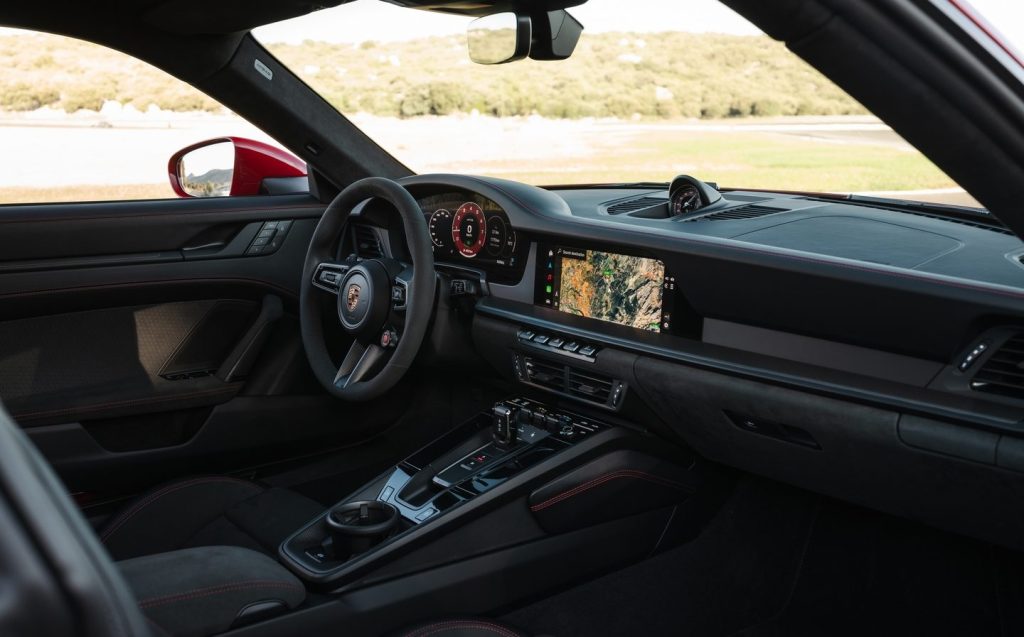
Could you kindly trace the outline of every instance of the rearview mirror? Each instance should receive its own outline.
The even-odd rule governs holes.
[[[173,191],[180,197],[215,197],[283,193],[308,191],[306,163],[280,148],[253,140],[235,137],[224,137],[203,141],[180,150],[171,157],[168,166],[168,174]]]
[[[514,13],[508,12],[486,16],[470,22],[467,33],[467,39],[469,54],[472,61],[479,64],[501,64],[526,58],[529,54],[532,35],[531,19],[527,16],[519,16]]]

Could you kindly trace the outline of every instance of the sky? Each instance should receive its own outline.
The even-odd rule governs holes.
[[[377,0],[357,0],[349,4],[257,29],[255,34],[260,41],[297,43],[305,39],[346,42],[409,40],[427,35],[446,35],[464,32],[470,18],[405,9]],[[623,0],[590,0],[583,5],[569,9],[570,13],[582,22],[587,32],[618,31],[670,31],[715,32],[739,34],[756,34],[760,31],[717,0],[629,0],[630,11],[623,11]]]
[[[351,3],[298,18],[258,28],[255,35],[262,41],[296,43],[306,39],[341,42],[408,40],[427,35],[446,35],[464,32],[469,18],[399,8],[379,0],[357,0]],[[626,31],[644,32],[663,31],[711,32],[747,35],[761,33],[758,29],[717,0],[628,0],[628,11],[623,11],[625,0],[589,0],[585,4],[568,10],[585,25],[587,32]],[[1024,2],[1020,0],[966,0],[1020,52],[1024,52]],[[0,35],[21,31],[0,27]]]
[[[464,32],[469,18],[404,9],[378,0],[357,0],[351,3],[257,29],[255,34],[261,41],[297,43],[307,39],[337,42],[387,41],[412,39],[426,35],[446,35]],[[758,29],[717,0],[629,0],[624,12],[624,0],[589,0],[585,4],[568,10],[584,25],[586,32],[627,31],[643,32],[667,31],[710,32],[749,35],[761,33]],[[1024,3],[1020,0],[968,0],[1018,51],[1024,51]]]

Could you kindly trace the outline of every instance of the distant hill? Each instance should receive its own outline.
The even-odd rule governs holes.
[[[383,116],[410,117],[475,111],[500,116],[537,114],[554,118],[606,117],[703,118],[750,116],[864,114],[860,105],[778,43],[763,36],[674,33],[585,33],[573,58],[562,62],[526,61],[486,68],[469,62],[463,37],[435,37],[396,43],[338,44],[308,41],[301,45],[269,45],[270,50],[343,112],[361,111]],[[98,109],[107,98],[145,110],[151,103],[167,111],[218,110],[217,104],[199,92],[142,63],[94,45],[49,35],[0,36],[0,58],[6,70],[0,76],[0,110],[30,110],[46,105],[72,112],[84,108]]]

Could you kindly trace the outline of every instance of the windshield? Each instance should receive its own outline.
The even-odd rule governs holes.
[[[633,0],[627,13],[613,0],[593,0],[569,10],[586,28],[571,59],[555,62],[521,61],[492,67],[473,64],[467,55],[465,34],[470,18],[405,9],[374,0],[362,0],[257,29],[255,35],[279,59],[393,155],[417,172],[452,172],[489,175],[541,185],[668,181],[677,174],[689,174],[724,187],[867,194],[972,206],[979,205],[939,169],[828,79],[716,0]]]

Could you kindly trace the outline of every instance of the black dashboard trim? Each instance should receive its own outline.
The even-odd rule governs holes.
[[[969,254],[936,270],[921,271],[785,248],[765,247],[728,237],[683,231],[671,220],[610,217],[591,209],[612,196],[608,189],[596,197],[579,195],[580,190],[553,191],[499,179],[460,175],[422,175],[401,181],[411,187],[426,185],[467,189],[489,198],[504,208],[517,232],[535,242],[579,242],[613,246],[623,254],[637,248],[681,261],[677,270],[702,273],[678,282],[682,295],[698,315],[746,323],[752,307],[760,308],[755,323],[764,327],[947,363],[975,333],[991,324],[1012,322],[1024,312],[1024,291],[1001,270],[996,280],[985,280],[984,268],[996,267],[991,263],[982,264],[980,278],[969,278],[956,274]],[[964,226],[963,231],[986,247],[998,250],[1000,265],[1006,252],[1020,249],[1020,240]],[[925,218],[911,224],[910,216],[902,222],[935,232],[943,222]],[[498,287],[492,279],[491,294],[506,301],[519,286]],[[824,215],[842,212],[842,203],[803,202],[811,207],[832,206],[836,209],[818,211]],[[618,194],[642,195],[653,192],[655,188],[622,188]],[[795,305],[811,310],[804,315],[787,311]],[[794,215],[802,213],[794,200],[788,200]],[[886,313],[897,316],[896,324],[886,322]]]
[[[572,237],[616,242],[622,245],[634,245],[628,241],[643,239],[649,241],[653,239],[684,240],[690,246],[697,244],[707,248],[723,248],[756,255],[829,266],[873,274],[880,274],[945,286],[999,295],[1019,300],[1024,299],[1024,292],[996,283],[977,282],[941,274],[922,272],[881,264],[871,264],[839,257],[824,257],[801,251],[784,248],[761,248],[747,242],[729,238],[703,236],[688,233],[666,237],[664,224],[654,226],[634,224],[638,219],[606,218],[598,220],[574,217],[564,200],[553,190],[540,190],[557,198],[563,210],[551,211],[525,202],[517,195],[502,186],[509,184],[530,187],[505,180],[487,179],[466,175],[421,175],[416,178],[402,179],[403,185],[420,185],[438,180],[445,185],[466,188],[471,184],[486,189],[480,194],[495,193],[507,198],[525,211],[558,223],[570,223],[579,227],[563,229]],[[557,238],[560,228],[550,228],[515,220],[517,229],[545,233]],[[580,230],[608,230],[612,228],[624,234],[612,237],[606,234],[581,234]],[[641,244],[653,248],[676,249],[667,245]],[[652,220],[639,220],[648,223]]]
[[[989,430],[1018,435],[1024,434],[1024,425],[1019,416],[1021,410],[938,392],[925,388],[889,382],[861,375],[744,352],[713,352],[727,348],[669,336],[675,347],[667,347],[583,328],[547,318],[540,314],[555,311],[519,303],[506,302],[491,297],[479,300],[475,309],[482,315],[513,322],[519,327],[526,327],[570,335],[603,345],[735,376],[888,409],[902,413],[912,413],[970,425]],[[694,349],[709,349],[710,353],[700,353]],[[748,360],[728,360],[725,355]]]
[[[733,322],[708,318],[703,321],[702,341],[706,343],[813,365],[817,365],[850,373],[858,373],[875,377],[880,380],[896,382],[925,387],[945,369],[942,363],[854,345]]]

